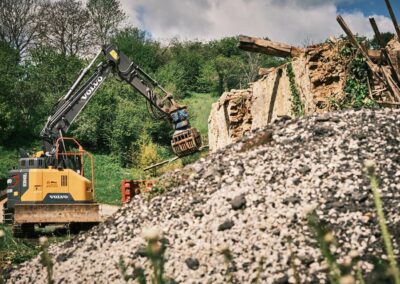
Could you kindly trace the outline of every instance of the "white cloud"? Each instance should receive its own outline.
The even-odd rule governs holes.
[[[346,21],[353,31],[359,33],[360,35],[364,35],[368,37],[373,37],[374,34],[369,21],[369,17],[374,17],[381,32],[387,32],[389,31],[395,33],[394,29],[391,19],[381,15],[369,15],[368,17],[364,15],[360,12],[349,14],[344,14],[343,16]]]
[[[131,23],[150,32],[156,39],[164,39],[176,37],[183,39],[194,39],[207,40],[242,34],[263,37],[268,37],[274,40],[300,45],[306,42],[320,42],[332,35],[339,35],[343,33],[336,21],[338,3],[352,3],[360,0],[270,0],[122,0],[122,4],[128,15]],[[368,16],[358,12],[344,14],[343,16],[353,31],[361,35],[372,36],[373,33],[368,20]],[[386,16],[374,15],[382,32],[393,30],[391,22]]]

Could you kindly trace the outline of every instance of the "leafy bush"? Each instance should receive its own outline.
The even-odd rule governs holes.
[[[10,150],[0,146],[0,179],[5,179],[8,177],[8,173],[13,167],[17,166],[18,160],[18,154],[16,150]],[[0,187],[0,190],[4,188]]]
[[[352,47],[350,43],[346,42],[338,53],[342,58],[349,61],[347,68],[347,76],[344,88],[345,96],[337,100],[336,99],[332,100],[333,108],[337,110],[356,108],[354,109],[367,108],[375,108],[379,105],[370,97],[368,84],[369,76],[369,68],[365,58],[356,52],[358,51]],[[358,38],[358,40],[365,42],[365,38]],[[369,45],[367,41],[365,44]]]
[[[358,109],[364,107],[372,107],[377,104],[369,97],[368,80],[368,66],[364,57],[360,56],[356,56],[350,63],[348,67],[349,72],[347,77],[345,86],[344,90],[346,94],[344,98],[339,101],[339,105],[340,109],[353,108]]]
[[[166,58],[163,53],[160,43],[152,39],[150,34],[147,32],[134,27],[127,27],[122,30],[118,32],[112,40],[113,45],[114,44],[133,61],[143,69],[147,72],[152,73],[156,72],[161,66],[165,64]]]
[[[160,162],[160,158],[157,151],[157,145],[153,143],[147,133],[144,132],[140,137],[139,142],[139,150],[137,154],[132,157],[137,160],[136,164],[140,167],[138,168],[144,168]]]

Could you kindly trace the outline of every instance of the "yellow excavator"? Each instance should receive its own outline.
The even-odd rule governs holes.
[[[43,151],[30,156],[25,151],[20,151],[21,157],[18,164],[18,168],[11,170],[7,182],[7,201],[3,209],[5,222],[13,224],[13,232],[16,237],[31,236],[34,232],[35,225],[45,226],[51,224],[69,224],[76,227],[92,226],[100,221],[99,206],[95,201],[94,188],[94,164],[92,156],[73,138],[64,137],[70,126],[110,74],[115,74],[124,82],[130,85],[147,100],[150,112],[158,119],[167,119],[175,130],[171,142],[172,149],[179,158],[199,151],[202,146],[202,140],[199,132],[196,128],[192,128],[188,120],[187,107],[176,102],[172,96],[114,45],[105,45],[86,68],[82,70],[77,79],[67,93],[58,101],[40,134],[43,140]],[[88,75],[98,57],[102,58],[101,63],[96,66],[94,74]]]

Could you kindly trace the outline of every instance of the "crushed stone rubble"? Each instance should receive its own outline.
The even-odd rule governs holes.
[[[49,250],[54,262],[54,283],[124,283],[118,264],[122,257],[128,268],[126,274],[132,274],[135,266],[149,269],[149,262],[144,255],[145,242],[141,232],[146,228],[158,227],[162,230],[168,244],[166,255],[166,275],[179,283],[225,283],[231,276],[234,283],[250,283],[257,280],[261,283],[296,283],[293,261],[301,283],[327,283],[327,266],[320,253],[317,242],[307,223],[307,215],[312,209],[332,229],[338,244],[332,249],[339,262],[344,262],[349,254],[360,254],[362,271],[367,275],[373,270],[373,257],[386,259],[368,178],[365,173],[363,164],[365,160],[376,160],[384,209],[394,240],[395,255],[399,257],[400,219],[399,209],[400,193],[400,111],[390,110],[369,111],[361,110],[312,116],[294,120],[282,118],[263,129],[251,132],[242,140],[192,164],[164,176],[162,184],[168,189],[163,194],[150,199],[145,196],[138,196],[102,224],[61,244],[51,246]],[[46,271],[37,257],[31,261],[24,263],[10,273],[9,283],[46,283]],[[222,253],[229,249],[233,262],[226,264]]]

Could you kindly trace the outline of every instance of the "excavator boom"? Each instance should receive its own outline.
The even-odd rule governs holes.
[[[110,74],[114,74],[130,85],[141,95],[145,98],[149,105],[153,116],[158,119],[167,119],[172,125],[175,132],[171,141],[171,145],[174,152],[177,156],[181,157],[195,153],[202,147],[202,140],[197,129],[191,127],[188,119],[187,106],[180,105],[174,100],[173,95],[169,93],[145,72],[114,45],[105,45],[102,49],[90,63],[81,73],[76,81],[66,95],[58,102],[41,133],[44,143],[45,152],[50,156],[54,155],[55,146],[55,141],[68,131],[70,126]],[[89,72],[96,60],[102,54],[105,59],[97,67],[96,71],[82,84],[83,80]]]

